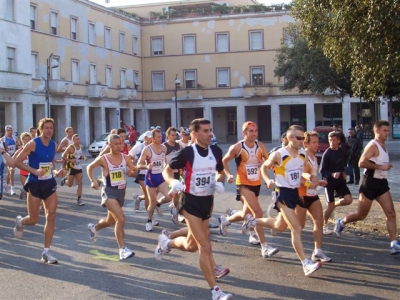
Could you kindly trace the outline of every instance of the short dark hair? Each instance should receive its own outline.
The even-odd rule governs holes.
[[[190,125],[190,131],[194,131],[196,132],[200,129],[200,125],[206,125],[211,124],[211,121],[207,119],[203,118],[193,119]]]
[[[389,126],[389,122],[385,120],[377,120],[374,124],[374,129],[378,129],[378,130],[383,126]]]
[[[302,126],[298,125],[291,125],[287,130],[287,136],[289,135],[293,135],[293,132],[297,130],[304,132],[304,128]]]
[[[339,140],[341,139],[340,134],[339,132],[331,131],[328,135],[329,138],[334,137],[335,137]]]
[[[317,132],[315,131],[308,131],[304,133],[304,137],[305,137],[304,143],[309,143],[311,139],[312,136],[317,136],[315,137],[319,138],[319,136]]]
[[[125,133],[126,135],[126,130],[123,128],[118,128],[117,131],[118,136],[120,133]]]
[[[152,133],[152,137],[154,138],[156,133],[157,133],[157,132],[161,134],[161,130],[159,129],[154,129],[150,132]]]
[[[177,132],[176,128],[172,127],[169,127],[166,131],[166,135],[169,136],[172,131]]]

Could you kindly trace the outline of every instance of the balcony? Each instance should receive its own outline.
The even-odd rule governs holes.
[[[71,95],[73,92],[73,83],[69,81],[61,80],[50,80],[49,83],[49,93],[53,95]]]
[[[133,100],[137,99],[137,91],[136,89],[126,88],[119,88],[118,91],[118,96],[119,100]]]
[[[30,89],[32,84],[32,78],[30,74],[19,73],[3,71],[0,71],[0,88],[4,89],[8,89],[21,90]]]
[[[101,98],[107,97],[108,91],[108,86],[100,84],[88,84],[87,87],[87,97],[90,98],[96,98],[100,99]]]

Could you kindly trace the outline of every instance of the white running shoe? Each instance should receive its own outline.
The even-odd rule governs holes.
[[[80,206],[84,206],[85,205],[83,201],[80,199],[77,200],[77,205]]]
[[[161,235],[162,234],[166,235],[170,240],[171,238],[170,237],[171,233],[168,229],[164,229],[161,231]]]
[[[186,222],[184,216],[180,214],[178,216],[178,221],[181,223],[185,223]]]
[[[133,194],[134,205],[134,209],[137,211],[141,210],[140,209],[140,199],[139,195],[135,194]]]
[[[248,234],[250,228],[254,228],[256,225],[256,220],[249,212],[245,217],[242,226],[242,234]]]
[[[314,263],[309,260],[307,260],[307,262],[303,265],[303,269],[305,276],[309,276],[310,275],[319,269],[322,265],[320,262],[316,262]]]
[[[312,261],[315,262],[319,261],[324,262],[328,262],[332,261],[332,258],[329,257],[320,250],[317,252],[315,249],[314,251],[311,258]]]
[[[227,236],[228,231],[228,227],[230,224],[230,223],[224,215],[222,215],[218,217],[219,225],[220,223],[219,229],[221,235],[223,236]]]
[[[231,216],[237,212],[238,210],[233,209],[229,208],[226,209],[226,214],[229,216]]]
[[[159,224],[159,222],[157,220],[153,219],[152,222],[152,226],[158,226]]]
[[[233,299],[233,298],[232,294],[222,292],[222,291],[219,287],[215,287],[211,292],[212,292],[212,300],[226,300]]]
[[[135,253],[126,247],[126,246],[121,249],[120,248],[119,254],[120,260],[123,260],[131,257],[135,255]]]
[[[390,254],[392,255],[396,255],[400,254],[400,245],[398,241],[394,246],[391,246],[390,250]]]
[[[158,244],[155,250],[155,257],[157,260],[161,260],[163,259],[163,255],[169,253],[170,251],[168,244],[169,244],[170,239],[164,234],[160,234],[158,238]]]
[[[280,251],[279,250],[278,248],[271,247],[267,245],[266,247],[262,246],[261,249],[262,256],[263,258],[267,258],[271,257]]]
[[[162,206],[156,206],[155,209],[158,215],[159,216],[163,216],[163,211],[161,207]]]
[[[255,234],[250,233],[249,236],[249,243],[253,245],[257,245],[261,243],[260,242],[258,236]]]
[[[14,232],[14,236],[17,238],[22,239],[23,235],[23,230],[24,228],[22,224],[21,225],[22,216],[18,215],[15,220],[15,226],[13,230]]]
[[[16,195],[15,188],[14,186],[11,186],[11,190],[10,194],[11,196]]]
[[[89,232],[89,235],[91,242],[96,243],[97,241],[98,233],[95,228],[95,225],[91,223],[89,223],[87,227]]]
[[[145,226],[145,230],[148,231],[153,231],[153,229],[152,222],[147,222]]]
[[[7,183],[4,183],[3,188],[3,195],[7,195],[9,191],[9,188]]]
[[[323,234],[325,235],[329,235],[333,233],[333,230],[330,225],[325,225],[323,229]]]
[[[41,257],[41,261],[45,263],[52,264],[57,264],[58,262],[58,261],[55,257],[51,255],[49,251],[43,251]]]

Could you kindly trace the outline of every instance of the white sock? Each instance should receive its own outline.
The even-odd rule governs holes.
[[[44,248],[43,252],[48,252],[49,250],[49,248]]]
[[[398,245],[398,241],[397,240],[393,240],[392,242],[391,240],[391,247],[394,247],[397,243]]]
[[[309,261],[307,258],[302,261],[302,265],[305,266]]]

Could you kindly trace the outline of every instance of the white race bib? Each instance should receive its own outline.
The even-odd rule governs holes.
[[[216,175],[215,172],[196,172],[195,174],[194,172],[195,187],[194,194],[198,196],[207,195],[211,195],[214,193],[215,187],[215,179]]]
[[[153,162],[152,160],[153,166],[151,172],[153,174],[158,174],[162,173],[163,169],[163,160],[154,160]]]
[[[245,167],[246,167],[246,171],[247,179],[251,181],[255,181],[259,180],[260,176],[260,171],[259,164],[246,164]]]
[[[45,180],[49,179],[53,177],[52,172],[52,162],[47,162],[45,163],[39,163],[39,169],[45,169],[46,171],[44,175],[37,178],[40,180]]]

